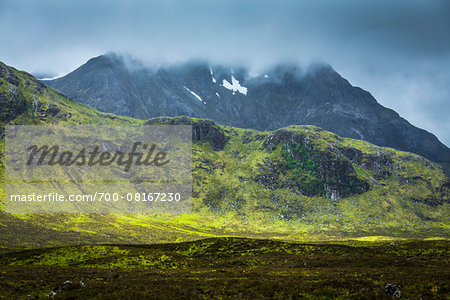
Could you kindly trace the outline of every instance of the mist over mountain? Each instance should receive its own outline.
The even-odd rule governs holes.
[[[329,65],[317,65],[304,69],[296,65],[283,64],[275,66],[259,74],[252,74],[248,68],[241,66],[212,65],[205,62],[195,61],[170,66],[146,67],[138,61],[112,53],[90,59],[87,63],[62,78],[44,81],[48,85],[60,90],[77,101],[91,106],[105,112],[145,119],[161,116],[177,116],[184,115],[193,117],[208,118],[225,125],[262,130],[273,130],[290,125],[315,125],[344,137],[348,137],[365,140],[377,145],[390,147],[419,154],[442,165],[447,172],[450,170],[450,149],[441,143],[433,134],[412,125],[392,110],[381,106],[370,93],[360,88],[353,86]]]

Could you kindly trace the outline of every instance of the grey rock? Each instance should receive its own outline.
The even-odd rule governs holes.
[[[73,290],[81,288],[84,288],[85,286],[84,282],[80,280],[79,282],[75,283],[69,280],[66,280],[61,284],[57,286],[51,291],[49,292],[48,297],[54,297],[60,294],[64,291]]]
[[[145,125],[192,125],[192,140],[194,143],[199,142],[209,142],[212,148],[216,151],[223,150],[225,146],[229,139],[225,134],[223,129],[210,120],[200,120],[196,121],[192,119],[186,117],[172,118],[163,117],[151,119],[145,122]]]
[[[399,298],[401,297],[401,293],[399,287],[397,285],[388,283],[385,287],[385,291],[386,295],[393,296],[397,298]]]

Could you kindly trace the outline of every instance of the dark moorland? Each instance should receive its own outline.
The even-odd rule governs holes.
[[[394,297],[386,295],[385,287],[388,283],[397,285],[403,299],[443,299],[449,296],[450,291],[448,274],[450,242],[442,240],[423,241],[365,242],[302,243],[236,238],[213,238],[198,241],[174,244],[142,245],[87,245],[19,251],[0,255],[1,275],[0,299],[44,298],[54,289],[58,297],[69,298],[109,299],[176,298],[263,298],[296,299],[300,298],[381,299]],[[66,280],[72,281],[61,287]]]

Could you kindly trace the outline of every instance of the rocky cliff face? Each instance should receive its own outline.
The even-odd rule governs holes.
[[[202,119],[196,120],[184,116],[177,118],[162,117],[148,120],[143,124],[148,125],[192,125],[192,143],[206,142],[210,144],[214,151],[224,150],[225,146],[229,139],[229,137],[225,135],[224,130],[212,121]]]
[[[260,130],[274,130],[291,125],[314,125],[333,132],[341,136],[365,140],[377,145],[390,147],[419,154],[441,164],[446,170],[450,170],[450,150],[431,133],[413,126],[395,112],[380,105],[368,92],[353,86],[330,67],[326,65],[316,66],[304,71],[296,66],[279,65],[259,75],[250,75],[247,69],[216,66],[193,62],[180,65],[152,69],[144,67],[135,61],[128,61],[119,56],[111,54],[95,57],[73,72],[61,78],[44,82],[62,91],[76,100],[105,112],[145,119],[162,116],[175,116],[184,115],[212,119],[220,124]]]

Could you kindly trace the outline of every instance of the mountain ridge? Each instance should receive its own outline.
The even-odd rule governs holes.
[[[294,65],[278,65],[259,75],[250,75],[249,70],[243,67],[234,68],[197,61],[151,69],[146,67],[137,60],[125,59],[118,55],[108,54],[93,58],[79,68],[63,77],[53,80],[43,82],[65,93],[77,101],[89,105],[102,111],[144,119],[162,116],[174,117],[181,115],[211,119],[220,124],[244,128],[263,130],[274,130],[291,125],[314,125],[333,132],[341,136],[365,140],[380,146],[386,146],[405,151],[416,153],[439,163],[449,175],[450,168],[450,149],[440,142],[433,134],[412,125],[392,110],[381,106],[370,93],[358,87],[353,86],[329,65],[320,65],[304,70]]]

